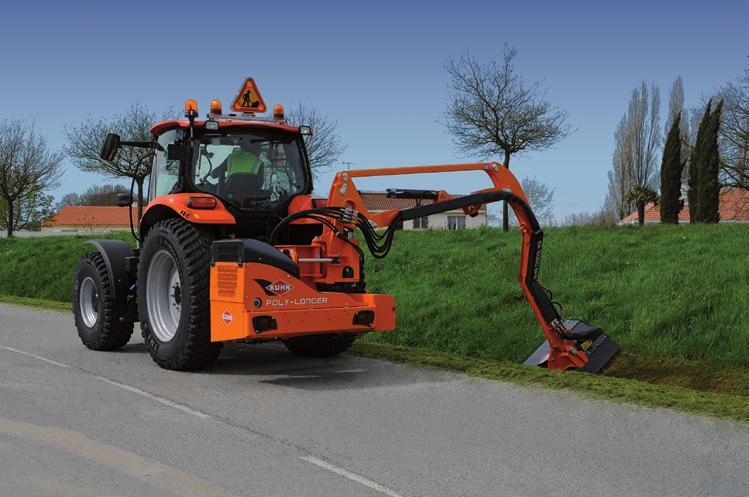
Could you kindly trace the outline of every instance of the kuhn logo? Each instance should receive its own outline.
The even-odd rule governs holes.
[[[225,310],[224,310],[221,316],[221,319],[228,325],[232,323],[234,319],[234,318],[231,312],[227,309]]]
[[[282,280],[278,280],[274,282],[269,284],[264,288],[273,294],[280,296],[285,294],[293,290],[293,286],[290,284]]]

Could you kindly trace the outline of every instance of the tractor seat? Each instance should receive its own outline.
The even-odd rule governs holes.
[[[564,320],[564,326],[568,331],[565,336],[577,341],[588,340],[594,340],[603,333],[600,327],[594,326],[580,320],[571,320]]]

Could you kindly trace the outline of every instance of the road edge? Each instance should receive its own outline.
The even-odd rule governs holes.
[[[354,355],[419,367],[433,368],[461,373],[469,376],[527,386],[570,391],[578,394],[585,398],[633,404],[651,408],[662,408],[737,422],[749,425],[749,399],[744,396],[696,390],[679,386],[654,384],[639,380],[572,372],[561,372],[525,366],[505,361],[491,361],[454,354],[410,347],[380,343],[368,343],[356,342],[349,352]],[[0,294],[0,302],[17,306],[40,308],[58,312],[70,312],[70,303]]]

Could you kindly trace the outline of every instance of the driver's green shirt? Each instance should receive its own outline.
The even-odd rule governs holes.
[[[244,173],[259,174],[262,165],[258,156],[242,149],[236,149],[226,158],[227,167],[226,174],[230,175],[238,173]]]

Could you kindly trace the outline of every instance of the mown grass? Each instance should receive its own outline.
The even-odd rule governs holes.
[[[506,233],[491,228],[466,231],[398,232],[390,254],[385,260],[367,260],[368,290],[394,294],[398,303],[398,327],[395,333],[366,335],[356,346],[355,352],[385,359],[447,368],[479,376],[558,388],[573,388],[590,396],[624,400],[749,421],[749,225],[721,225],[713,226],[648,226],[641,228],[559,228],[547,230],[541,272],[543,283],[554,292],[554,298],[564,305],[564,317],[576,317],[601,326],[624,349],[602,376],[556,373],[519,365],[544,339],[516,280],[519,262],[520,238],[518,231]],[[90,248],[82,243],[89,237],[53,237],[15,240],[0,239],[0,299],[48,307],[69,306],[73,270],[79,258]],[[125,233],[116,237],[130,239]]]

